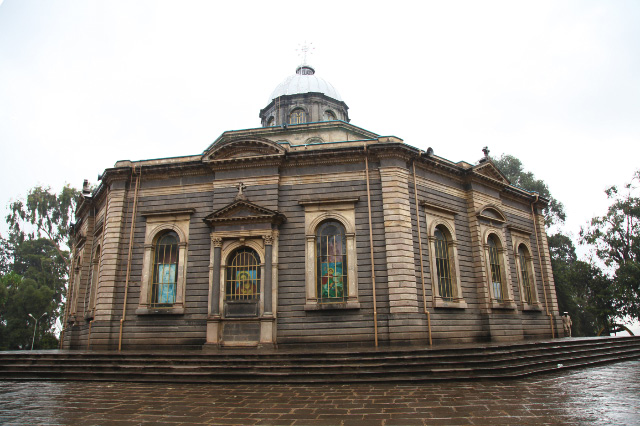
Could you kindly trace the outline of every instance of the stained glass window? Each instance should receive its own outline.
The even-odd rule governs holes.
[[[290,117],[290,124],[300,124],[305,123],[305,115],[304,110],[300,109],[296,109],[291,112]]]
[[[348,295],[346,243],[345,232],[344,226],[337,221],[332,221],[323,222],[318,228],[316,233],[317,287],[317,297],[318,303],[332,303],[344,301]]]
[[[496,237],[494,235],[490,235],[488,239],[490,267],[491,267],[491,273],[494,298],[500,301],[504,300],[502,280],[501,262],[499,256],[498,246],[495,240]]]
[[[169,306],[174,305],[176,298],[176,290],[178,263],[179,237],[175,232],[171,231],[162,235],[157,241],[154,252],[154,260],[152,290],[151,305],[156,307]]]
[[[258,254],[252,249],[247,247],[243,247],[233,252],[230,256],[230,261],[226,269],[226,300],[255,300],[259,299],[260,291],[260,263]]]
[[[452,278],[450,265],[449,246],[446,235],[438,226],[435,230],[434,234],[435,240],[435,251],[436,265],[438,280],[438,288],[441,299],[452,301],[453,297]]]
[[[533,299],[530,276],[530,271],[529,264],[527,260],[527,253],[526,249],[524,245],[520,245],[518,252],[520,267],[520,274],[524,295],[523,294],[524,300],[527,304],[533,304]]]

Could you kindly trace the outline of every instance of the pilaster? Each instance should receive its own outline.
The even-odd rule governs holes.
[[[395,164],[386,166],[382,163],[380,169],[380,173],[382,192],[388,279],[390,314],[418,313],[418,300],[417,293],[411,211],[408,186],[409,182],[409,173],[407,169]]]
[[[115,318],[115,297],[117,288],[118,258],[118,252],[122,237],[122,228],[125,222],[126,194],[125,181],[116,181],[111,184],[106,203],[104,246],[101,253],[101,268],[96,298],[95,320],[110,320]]]

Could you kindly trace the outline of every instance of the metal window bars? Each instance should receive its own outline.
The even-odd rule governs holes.
[[[174,232],[170,232],[159,238],[155,248],[151,297],[151,306],[158,307],[169,307],[175,303],[177,287],[178,257],[178,235]]]
[[[493,288],[494,298],[498,301],[503,301],[504,299],[502,277],[501,268],[498,249],[493,238],[494,237],[489,237],[488,243],[489,247],[489,254]]]
[[[232,254],[231,260],[226,269],[226,293],[225,298],[229,301],[245,301],[258,300],[260,296],[260,265],[259,258],[256,252],[252,249],[245,247],[238,250]]]
[[[521,280],[523,288],[525,302],[530,305],[533,301],[531,284],[529,276],[529,266],[527,260],[526,255],[522,247],[519,250],[520,270]]]
[[[435,253],[439,295],[444,300],[452,301],[454,297],[452,285],[452,276],[450,266],[449,248],[446,237],[442,231],[436,228],[434,233],[435,239]]]

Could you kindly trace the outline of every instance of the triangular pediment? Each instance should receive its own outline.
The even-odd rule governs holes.
[[[228,139],[223,137],[211,146],[204,154],[203,161],[207,162],[211,162],[223,160],[238,160],[254,158],[260,158],[284,155],[285,149],[274,142],[264,138],[254,137],[236,138]]]
[[[211,213],[202,220],[211,225],[233,223],[262,223],[269,222],[275,224],[279,224],[285,221],[286,217],[278,211],[265,208],[245,200],[236,200],[228,205]]]
[[[480,176],[509,185],[510,183],[506,177],[495,165],[491,160],[488,160],[476,166],[472,169],[474,174],[480,175]]]

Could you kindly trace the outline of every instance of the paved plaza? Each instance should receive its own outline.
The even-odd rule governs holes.
[[[517,380],[402,384],[304,385],[229,385],[121,383],[111,382],[0,382],[0,424],[11,425],[313,425],[391,426],[396,425],[640,425],[640,361],[632,361],[585,369],[561,372]]]

